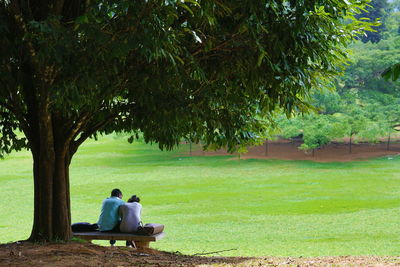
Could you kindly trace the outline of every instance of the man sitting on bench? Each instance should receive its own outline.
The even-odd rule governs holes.
[[[119,215],[119,207],[125,203],[122,199],[122,192],[118,189],[113,189],[111,193],[111,197],[105,199],[102,203],[101,213],[99,219],[97,223],[100,231],[104,232],[109,231],[115,232],[119,232],[119,224],[121,219]],[[113,246],[116,241],[114,240],[110,240],[110,244]]]

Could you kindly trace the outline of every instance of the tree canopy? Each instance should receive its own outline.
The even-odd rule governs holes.
[[[42,1],[10,0],[0,2],[0,107],[0,153],[6,153],[23,148],[31,149],[34,162],[35,212],[31,240],[70,239],[69,165],[75,152],[86,139],[100,133],[121,132],[142,133],[147,142],[157,142],[161,148],[170,149],[184,137],[219,146],[226,146],[231,150],[252,141],[265,131],[266,124],[273,111],[279,108],[287,114],[306,111],[309,107],[306,99],[312,89],[320,86],[340,72],[347,55],[344,49],[349,40],[369,27],[368,23],[355,20],[354,16],[368,0],[284,1],[268,1],[154,0]]]

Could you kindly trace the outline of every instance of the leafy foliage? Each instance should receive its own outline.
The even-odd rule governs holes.
[[[372,27],[374,31],[367,31],[361,38],[362,42],[367,43],[367,42],[378,43],[382,38],[382,32],[386,30],[386,27],[384,22],[386,17],[386,11],[388,8],[388,4],[387,0],[373,0],[369,5],[362,14],[358,14],[355,16],[359,19],[366,19],[370,21],[381,21],[380,25]]]
[[[301,134],[304,142],[300,149],[308,150],[318,148],[329,143],[333,140],[338,140],[344,137],[350,138],[355,144],[360,140],[372,142],[378,142],[383,136],[389,136],[393,133],[400,120],[400,98],[392,95],[379,92],[363,91],[359,91],[354,89],[341,95],[336,92],[325,92],[322,94],[317,93],[314,99],[319,110],[319,114],[312,114],[302,117],[301,116],[288,120],[282,118],[278,120],[278,125],[282,130],[282,136],[286,138],[292,138]]]
[[[338,89],[341,93],[344,93],[355,88],[360,91],[381,92],[388,94],[397,94],[400,89],[400,84],[386,81],[380,77],[381,75],[388,66],[400,61],[400,36],[396,35],[380,42],[377,44],[370,43],[366,44],[359,42],[352,46],[353,54],[351,57],[351,63],[347,69],[344,76],[339,80]]]
[[[397,64],[394,64],[388,68],[382,73],[382,77],[388,80],[391,79],[392,81],[396,81],[400,76],[400,63],[395,63]]]
[[[344,136],[345,131],[343,126],[337,118],[333,116],[322,116],[315,115],[311,116],[307,116],[304,121],[303,132],[303,138],[304,142],[299,148],[303,150],[315,149],[330,143],[332,139],[337,138]]]
[[[333,0],[317,3],[306,1],[142,1],[93,1],[59,8],[55,3],[53,9],[33,6],[23,0],[20,7],[15,1],[1,3],[0,8],[0,50],[0,90],[1,126],[3,130],[1,152],[23,147],[31,148],[39,129],[37,114],[43,107],[61,131],[71,140],[74,150],[87,138],[98,133],[109,133],[113,131],[143,132],[146,142],[158,142],[161,148],[171,149],[183,137],[190,137],[197,141],[201,138],[208,144],[227,146],[232,150],[251,141],[266,129],[261,121],[253,118],[267,116],[278,107],[288,114],[294,111],[306,111],[309,107],[305,100],[310,90],[321,85],[338,73],[338,68],[347,57],[342,47],[367,24],[359,22],[344,24],[342,20],[353,18],[365,1],[341,1]],[[11,133],[17,128],[25,133],[29,142],[25,142]]]

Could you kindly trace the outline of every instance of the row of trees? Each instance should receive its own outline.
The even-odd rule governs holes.
[[[352,53],[350,57],[350,62],[342,76],[337,79],[333,85],[337,91],[331,91],[326,88],[312,94],[312,102],[316,108],[315,113],[297,117],[287,120],[283,115],[276,120],[281,131],[281,135],[288,138],[302,136],[304,142],[299,149],[313,150],[329,143],[333,140],[345,138],[349,140],[349,149],[351,153],[351,144],[360,140],[374,143],[385,138],[390,142],[391,135],[396,132],[396,128],[400,123],[400,83],[394,81],[400,76],[400,70],[395,63],[400,62],[400,34],[397,30],[400,26],[400,1],[394,1],[389,4],[384,1],[372,1],[372,7],[385,6],[385,8],[379,7],[379,12],[385,13],[384,20],[385,26],[373,34],[380,34],[379,40],[370,40],[364,43],[368,39],[363,39],[351,45]],[[382,79],[381,74],[391,65],[393,70],[386,75],[388,80]],[[368,33],[365,38],[375,36]],[[371,18],[377,14],[369,14]]]
[[[400,107],[396,106],[396,110],[389,109],[378,111],[377,115],[370,113],[364,109],[353,106],[349,106],[349,108],[344,109],[340,112],[332,114],[309,114],[288,120],[284,117],[278,119],[278,124],[281,129],[283,138],[292,138],[302,136],[303,142],[299,148],[303,150],[313,150],[328,144],[334,140],[339,140],[345,138],[349,139],[349,153],[351,153],[353,143],[359,142],[360,140],[375,143],[381,141],[382,137],[387,137],[388,147],[389,148],[391,135],[396,132],[394,125],[400,115]]]

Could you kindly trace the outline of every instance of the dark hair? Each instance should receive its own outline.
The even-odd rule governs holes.
[[[140,202],[140,198],[135,195],[134,195],[130,198],[129,198],[128,202],[132,203],[133,202]]]
[[[118,196],[122,195],[122,193],[120,189],[113,189],[111,193],[111,196],[114,197],[120,197]]]

